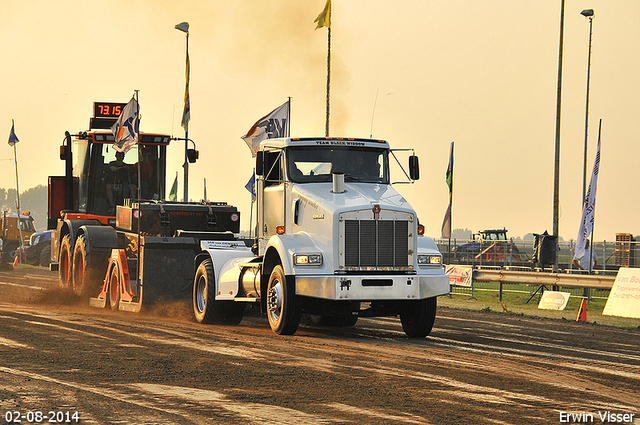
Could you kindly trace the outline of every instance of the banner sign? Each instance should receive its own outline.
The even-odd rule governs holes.
[[[640,318],[640,268],[620,268],[604,309],[602,313],[604,315],[632,318]]]
[[[539,303],[538,307],[539,309],[560,310],[564,310],[567,304],[570,297],[570,293],[565,292],[551,291],[545,291],[542,296]]]
[[[463,266],[447,265],[445,270],[445,274],[449,276],[450,285],[472,287],[472,282],[473,266]]]

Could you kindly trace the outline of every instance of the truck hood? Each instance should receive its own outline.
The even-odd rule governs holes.
[[[346,193],[332,193],[332,183],[296,184],[292,189],[293,194],[298,196],[303,200],[315,207],[334,214],[346,211],[359,210],[372,208],[376,204],[385,209],[391,209],[397,211],[402,211],[413,212],[411,205],[390,185],[349,182],[345,184]]]

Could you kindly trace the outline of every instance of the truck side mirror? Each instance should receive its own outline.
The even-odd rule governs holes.
[[[67,160],[68,157],[69,159],[69,147],[66,145],[61,145],[60,148],[60,160]]]
[[[187,149],[186,153],[188,162],[191,163],[195,163],[196,161],[199,157],[199,151],[198,151],[194,149]]]
[[[418,180],[419,178],[419,164],[418,157],[412,154],[409,158],[409,170],[410,178],[413,180]]]
[[[60,159],[63,160],[71,160],[72,156],[71,155],[71,136],[69,132],[65,130],[65,142],[64,144],[60,146]]]
[[[259,176],[264,176],[264,151],[258,151],[256,154],[256,175]]]

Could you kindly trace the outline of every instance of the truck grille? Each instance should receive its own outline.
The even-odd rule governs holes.
[[[386,220],[345,220],[344,249],[345,268],[358,269],[403,269],[408,267],[408,260],[409,254],[408,250],[409,230],[408,221]]]

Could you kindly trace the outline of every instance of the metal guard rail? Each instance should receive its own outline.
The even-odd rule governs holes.
[[[611,289],[615,280],[616,276],[594,275],[588,275],[561,273],[545,272],[537,272],[515,271],[499,269],[495,270],[487,269],[473,269],[473,279],[479,281],[494,281],[506,283],[522,283],[536,285],[544,285],[566,287],[573,287],[597,289]]]

